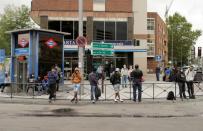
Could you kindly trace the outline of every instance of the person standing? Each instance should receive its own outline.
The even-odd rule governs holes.
[[[57,76],[56,85],[56,91],[60,90],[59,89],[59,85],[61,76],[60,72],[61,74],[61,69],[59,68],[57,64],[56,63],[55,68]]]
[[[121,73],[122,85],[123,89],[124,87],[127,88],[128,80],[128,69],[125,64],[124,66],[123,64],[123,68],[121,69]]]
[[[98,88],[98,81],[97,77],[96,70],[94,67],[93,70],[89,75],[88,77],[91,87],[91,99],[92,103],[95,103],[96,102],[96,98],[95,93],[96,88]]]
[[[119,100],[121,102],[123,102],[123,101],[120,97],[119,91],[120,91],[121,76],[120,71],[119,73],[119,68],[116,68],[115,72],[114,72],[110,78],[110,82],[112,83],[115,93],[115,97],[114,101],[117,102],[117,96]]]
[[[49,90],[48,88],[49,96],[49,103],[53,102],[52,101],[52,98],[56,99],[56,85],[57,75],[55,69],[56,68],[52,68],[52,70],[48,72],[48,78]]]
[[[77,95],[80,88],[81,79],[81,75],[79,70],[80,69],[76,67],[73,73],[71,79],[72,77],[72,81],[74,89],[74,96],[72,100],[71,98],[71,102],[74,102],[74,100],[76,104],[78,102],[78,98]]]
[[[139,65],[136,64],[135,67],[136,68],[132,71],[131,76],[133,83],[133,101],[136,102],[136,98],[137,96],[136,93],[138,89],[138,101],[141,102],[142,92],[142,82],[143,72],[139,69]]]
[[[1,88],[1,92],[4,92],[4,88],[7,86],[10,86],[10,79],[7,73],[5,73],[5,75],[4,84],[3,82],[0,86]]]
[[[156,70],[156,80],[159,81],[160,79],[160,73],[161,69],[160,69],[159,65],[157,65]]]
[[[186,79],[186,81],[188,89],[189,98],[191,99],[195,99],[194,90],[193,82],[195,74],[194,69],[193,71],[193,66],[189,66],[191,67],[185,71]]]
[[[183,101],[183,96],[186,100],[185,90],[185,86],[186,78],[185,74],[182,69],[180,70],[178,70],[178,71],[176,79],[177,80],[179,87],[179,91],[180,97]]]

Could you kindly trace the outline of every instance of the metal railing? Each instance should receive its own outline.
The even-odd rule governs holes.
[[[47,89],[46,89],[39,84],[41,83],[26,83],[22,84],[16,83],[11,83],[10,87],[5,87],[4,92],[0,93],[0,97],[13,98],[23,98],[28,99],[26,98],[33,99],[48,99]],[[173,91],[175,95],[175,97],[179,97],[179,88],[177,83],[173,82],[169,82],[151,83],[144,83],[146,82],[142,83],[142,98],[145,99],[154,99],[152,100],[159,99],[166,99],[167,95],[169,91]],[[63,84],[65,85],[60,85],[59,89],[60,90],[56,92],[56,99],[67,100],[71,99],[74,95],[73,86],[72,84]],[[114,99],[114,89],[112,85],[110,84],[104,84],[103,86],[104,87],[104,91],[99,99],[104,101]],[[132,100],[133,96],[133,90],[132,85],[133,84],[129,83],[126,88],[122,88],[122,84],[120,87],[120,95],[122,99],[131,100]],[[91,92],[91,86],[88,84],[83,84],[85,85],[80,86],[84,88],[84,92],[79,94],[80,101],[81,100],[90,100]],[[197,82],[199,83],[194,83],[194,94],[197,96],[203,96],[203,83]],[[186,88],[186,95],[188,96],[187,90],[187,86],[185,84]],[[99,85],[99,88],[103,87],[101,86],[103,85]]]

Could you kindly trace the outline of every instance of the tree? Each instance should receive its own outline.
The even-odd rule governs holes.
[[[2,48],[6,49],[6,54],[9,55],[10,55],[10,35],[5,33],[7,32],[5,31],[10,31],[12,30],[25,28],[29,28],[34,26],[34,24],[31,20],[29,16],[29,8],[27,6],[23,5],[21,7],[17,7],[12,5],[8,5],[4,10],[4,13],[2,14],[0,14],[0,48]]]
[[[192,30],[192,24],[188,22],[187,21],[185,17],[180,15],[179,13],[175,13],[173,16],[169,16],[169,17],[167,20],[168,33],[169,47],[168,49],[169,55],[170,60],[172,60],[172,42],[173,44],[173,63],[177,63],[178,66],[183,65],[188,63],[189,53],[191,49],[191,48],[195,43],[195,42],[201,34],[202,33],[201,30]]]

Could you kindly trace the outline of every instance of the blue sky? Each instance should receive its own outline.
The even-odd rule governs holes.
[[[169,12],[169,15],[171,15],[176,12],[178,12],[182,15],[185,16],[188,21],[193,24],[193,29],[201,29],[203,32],[203,21],[202,23],[203,17],[203,7],[202,9],[203,4],[203,0],[174,0],[174,2]],[[148,2],[148,11],[158,12],[161,17],[164,18],[164,15],[167,4],[168,6],[172,0],[147,0]],[[2,12],[4,7],[8,4],[13,4],[18,6],[24,4],[30,6],[31,4],[31,0],[0,0],[1,4],[0,5],[0,12]],[[197,46],[203,46],[203,36],[202,36],[198,39],[197,44]]]

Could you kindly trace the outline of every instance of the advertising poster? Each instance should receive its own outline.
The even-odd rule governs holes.
[[[0,49],[0,83],[4,83],[5,75],[5,70],[4,66],[5,58],[5,50],[4,49]]]

